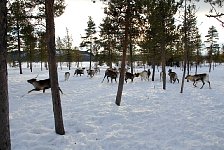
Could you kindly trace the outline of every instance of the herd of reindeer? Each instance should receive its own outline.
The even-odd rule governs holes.
[[[34,86],[34,89],[33,89],[27,92],[29,93],[33,91],[38,91],[43,90],[43,94],[45,91],[45,90],[51,88],[51,84],[50,79],[39,80],[35,79],[38,77],[35,77],[26,81]],[[184,78],[188,80],[192,81],[194,87],[197,87],[197,82],[201,81],[202,83],[202,85],[200,89],[202,89],[206,81],[209,85],[209,88],[211,88],[210,86],[209,75],[205,73],[202,74],[188,75]],[[128,79],[130,79],[133,83],[134,78],[136,77],[140,77],[142,81],[143,80],[148,80],[149,82],[149,78],[151,74],[151,73],[150,69],[142,71],[143,72],[138,73],[134,73],[128,72],[128,69],[126,69],[125,72],[125,77],[124,79],[127,84]],[[109,78],[111,79],[111,83],[114,79],[116,83],[117,82],[116,79],[117,79],[120,72],[120,69],[113,68],[110,68],[106,69],[102,82],[103,83],[105,78],[107,78],[108,83],[109,82]],[[169,78],[170,76],[170,82],[175,84],[176,80],[179,84],[179,80],[176,72],[173,72],[172,69],[169,69],[168,72]],[[87,70],[87,75],[91,77],[92,78],[95,74],[100,72],[100,68],[99,67],[95,67],[97,68]],[[74,73],[74,75],[79,76],[83,75],[84,73],[85,68],[77,68]],[[66,82],[69,78],[71,73],[67,72],[66,71],[64,76]],[[160,81],[161,81],[163,73],[164,72],[160,72]],[[58,87],[60,92],[63,94],[62,90]]]

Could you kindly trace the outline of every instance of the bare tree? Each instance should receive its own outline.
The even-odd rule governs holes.
[[[51,90],[52,96],[53,108],[55,123],[55,129],[57,134],[63,135],[65,134],[63,122],[62,112],[60,95],[58,85],[58,77],[56,61],[55,39],[55,35],[54,16],[54,0],[45,0],[45,5],[46,21],[46,25],[47,41],[46,39],[48,53],[49,55],[49,74],[51,81]]]
[[[7,52],[7,44],[6,40],[7,30],[7,8],[6,6],[7,0],[0,0],[0,84],[1,82],[0,91],[0,150],[10,150],[11,148],[10,134],[9,121],[9,111],[8,92],[8,88],[7,69],[7,64],[6,60]]]

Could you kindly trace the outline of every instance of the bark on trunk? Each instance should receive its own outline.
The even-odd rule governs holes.
[[[7,44],[6,40],[7,30],[7,10],[6,6],[7,0],[1,0],[0,3],[0,84],[1,82],[0,91],[0,150],[10,150],[11,148],[10,134],[9,121],[9,111],[8,92],[8,87],[7,68],[7,64],[6,60],[7,56]]]
[[[55,123],[55,130],[57,134],[63,135],[65,134],[63,122],[62,112],[60,95],[59,91],[58,80],[57,67],[56,62],[55,39],[55,35],[54,16],[54,10],[53,8],[54,0],[47,0],[45,1],[46,17],[46,23],[47,41],[47,46],[49,57],[49,74],[51,81],[51,88],[52,96],[53,108]]]

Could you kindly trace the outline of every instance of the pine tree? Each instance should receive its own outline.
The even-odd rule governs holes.
[[[37,34],[37,41],[38,55],[38,57],[39,55],[38,60],[40,60],[41,66],[41,72],[43,69],[43,63],[45,63],[46,70],[48,69],[47,67],[48,55],[46,45],[46,32],[44,31],[38,31]]]
[[[208,45],[210,46],[206,47],[208,51],[208,56],[209,68],[209,72],[211,72],[212,60],[213,62],[212,57],[214,55],[215,51],[217,48],[215,45],[217,43],[218,37],[218,33],[217,29],[213,26],[211,26],[208,31],[208,34],[206,35],[207,39],[205,42],[209,44]]]
[[[16,48],[18,51],[18,61],[20,70],[20,74],[22,74],[22,68],[21,51],[22,40],[21,35],[21,30],[29,21],[27,15],[28,12],[26,10],[27,6],[24,0],[19,0],[11,3],[9,3],[9,7],[8,12],[9,12],[7,18],[8,16],[8,29],[10,34],[8,34],[10,38],[8,39],[11,40],[13,39],[13,42],[9,42],[12,43],[14,46],[15,42],[17,42],[17,46],[12,48]]]
[[[25,25],[21,30],[21,34],[23,35],[24,45],[24,49],[27,53],[28,58],[29,62],[30,71],[32,72],[33,70],[32,63],[35,59],[36,54],[34,53],[36,52],[35,49],[37,43],[37,39],[34,34],[35,34],[34,31],[34,27],[30,24],[29,23]]]
[[[62,57],[63,53],[62,55],[62,50],[64,46],[64,45],[60,37],[57,37],[56,40],[56,48],[59,52],[59,57],[60,67],[62,71],[62,66],[63,58],[62,60],[63,56]]]
[[[179,4],[177,3],[173,0],[164,0],[166,1],[158,0],[150,1],[152,0],[146,0],[146,14],[145,12],[148,22],[147,21],[148,26],[147,31],[147,35],[145,35],[145,44],[150,46],[151,50],[147,49],[147,53],[150,51],[153,55],[160,54],[162,66],[163,78],[163,89],[166,89],[166,72],[165,68],[168,54],[169,50],[171,50],[173,46],[173,43],[177,37],[176,32],[176,27],[174,24],[174,15],[176,14],[177,10]],[[153,68],[153,72],[154,74],[155,66]],[[154,63],[155,65],[155,60],[154,59]]]
[[[96,26],[90,15],[89,18],[89,19],[87,23],[87,28],[85,29],[86,33],[87,34],[83,37],[82,38],[83,40],[81,44],[79,45],[82,47],[89,47],[88,51],[90,52],[90,60],[89,69],[93,68],[92,67],[92,61],[93,47],[94,39],[97,39],[95,33],[96,35]]]
[[[69,35],[69,31],[67,27],[66,29],[66,35],[63,39],[64,45],[65,47],[64,48],[66,51],[68,66],[69,70],[71,70],[72,55],[72,51],[71,53],[72,47],[72,42],[73,40],[71,35]]]

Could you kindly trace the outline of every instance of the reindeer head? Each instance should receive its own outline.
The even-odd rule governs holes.
[[[33,84],[33,82],[35,82],[37,78],[39,75],[39,73],[36,77],[31,79],[27,80],[28,83]]]
[[[168,73],[172,72],[172,69],[170,69],[169,68]]]
[[[36,79],[37,78],[35,78],[27,80],[28,83],[33,84],[34,81],[35,83]]]
[[[135,73],[134,75],[135,77],[139,77],[140,73]]]

